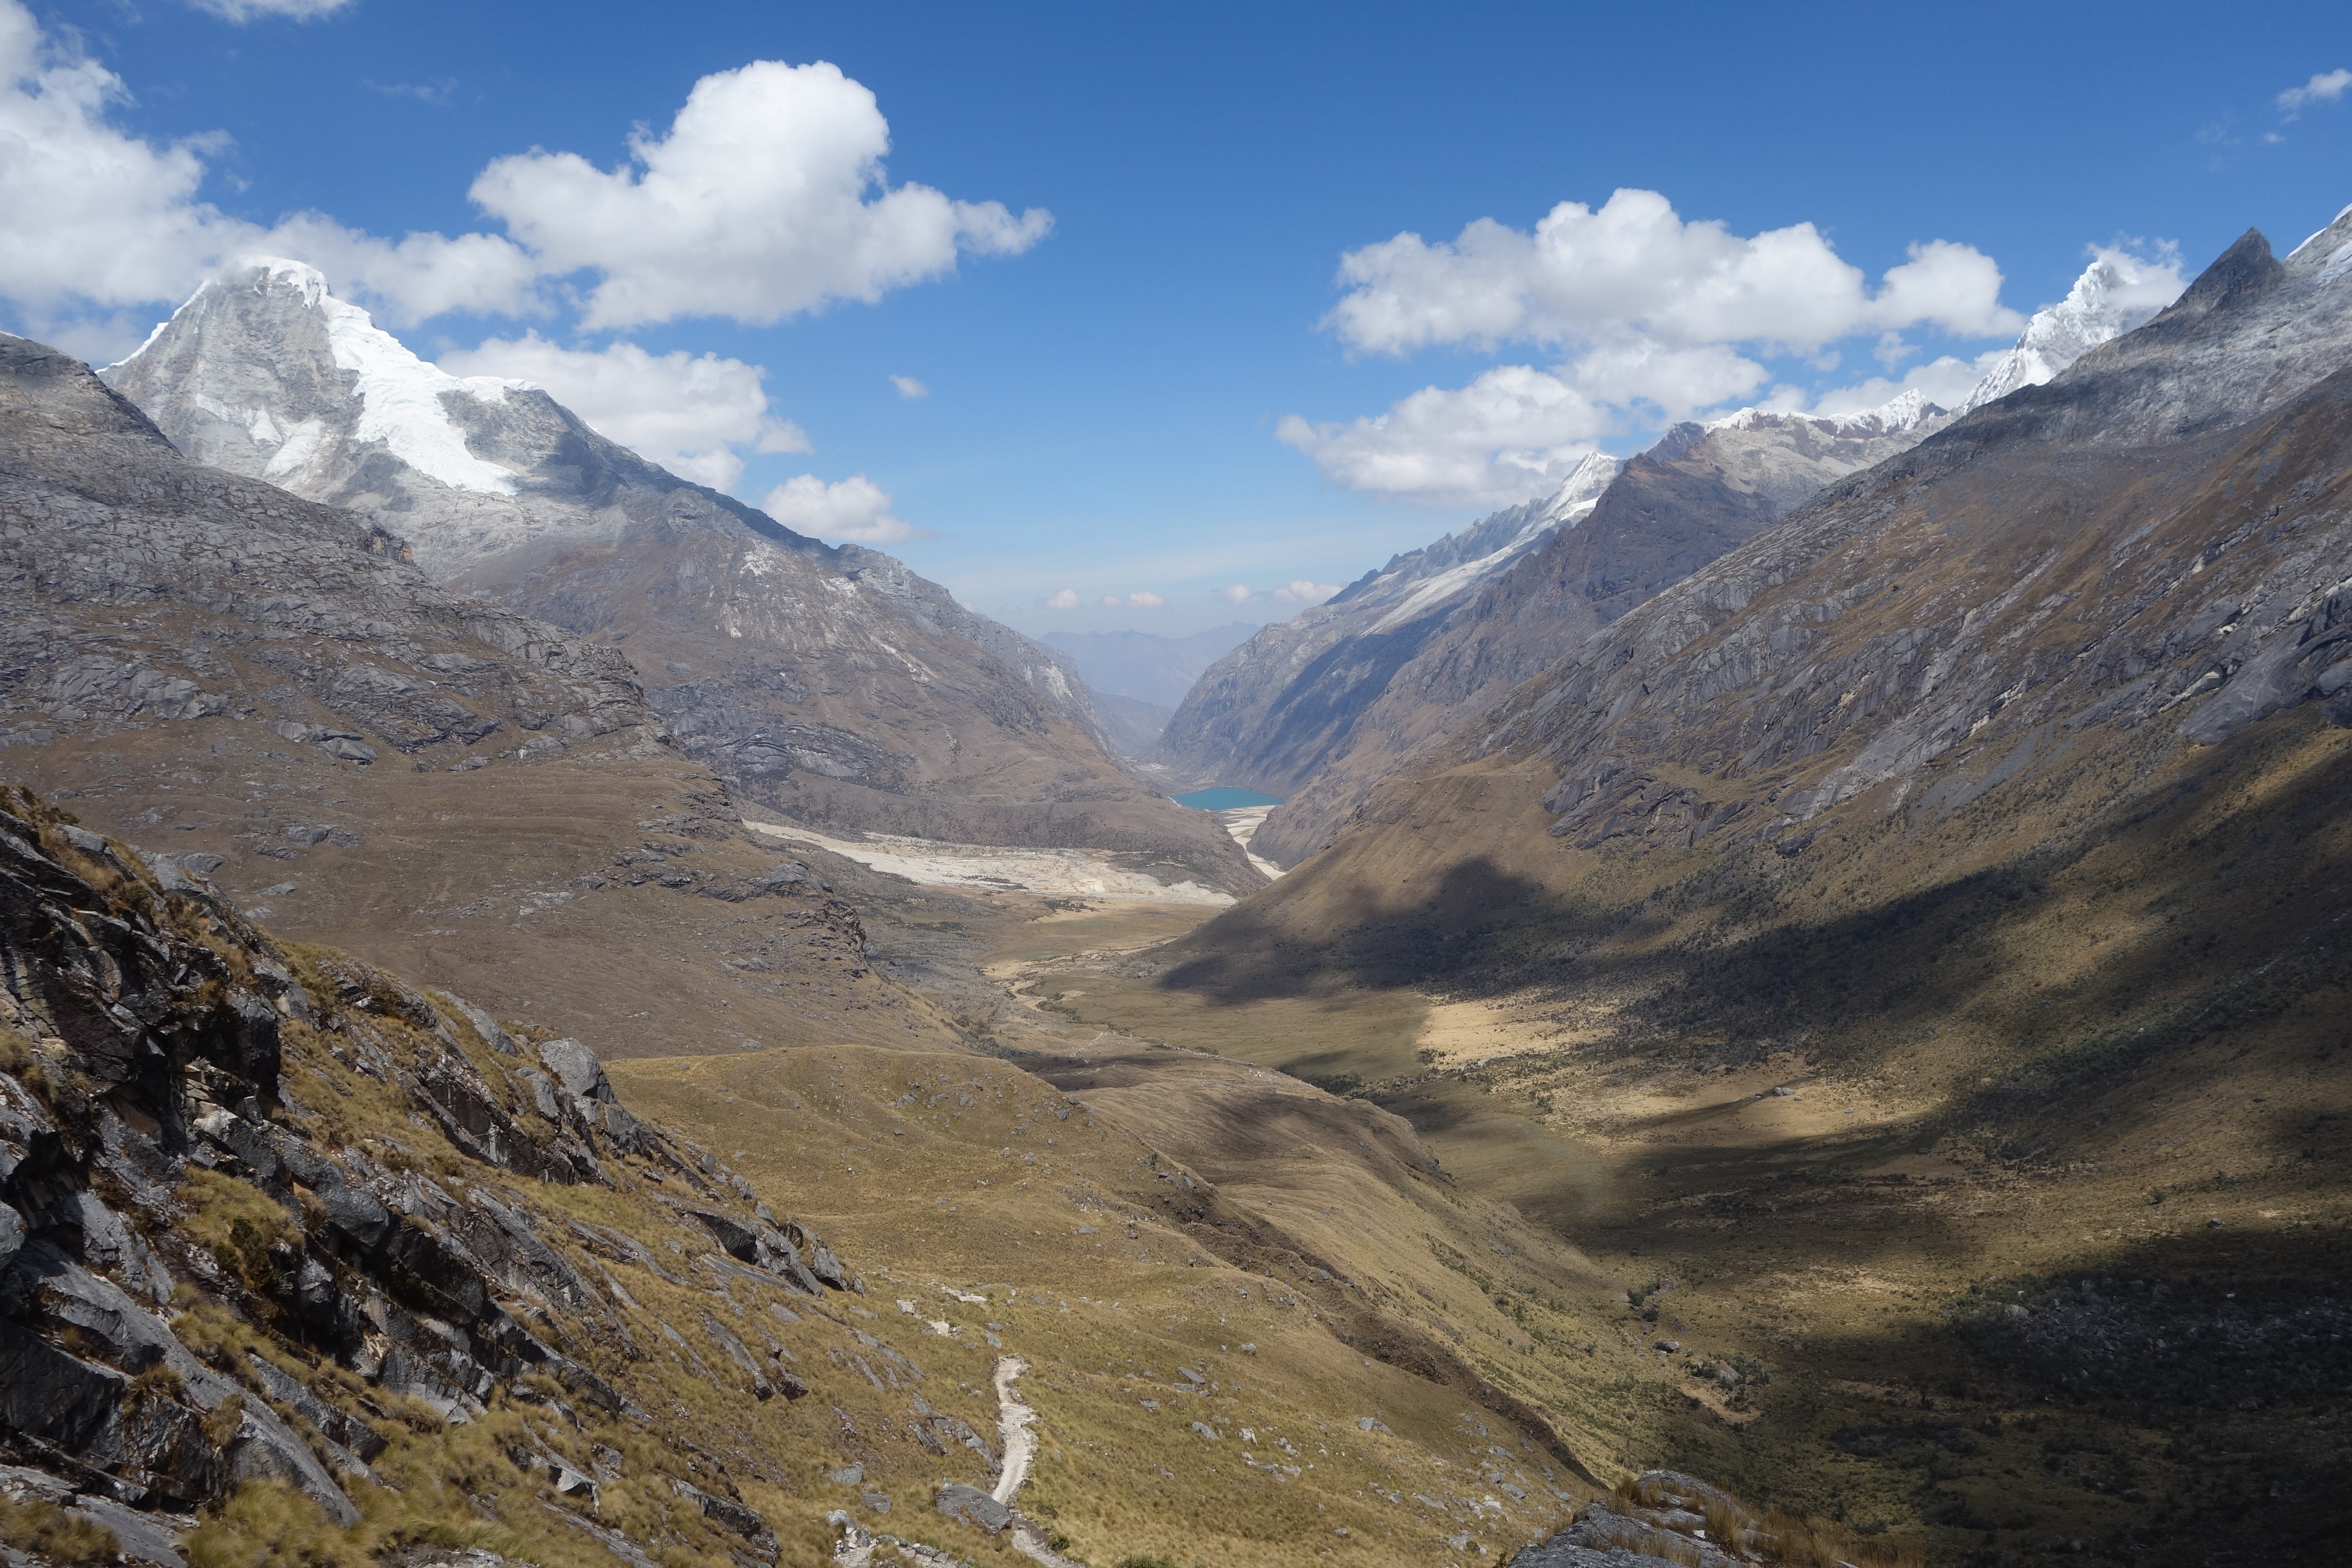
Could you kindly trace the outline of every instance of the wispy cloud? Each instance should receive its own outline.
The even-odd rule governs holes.
[[[345,9],[352,0],[189,0],[194,7],[238,26],[266,17],[307,21]]]
[[[386,97],[413,99],[436,107],[446,107],[459,83],[456,78],[449,78],[428,83],[382,83],[362,78],[362,85],[369,90]]]
[[[923,382],[914,377],[892,374],[888,379],[899,396],[906,400],[919,400],[929,397],[929,390]]]
[[[2297,118],[2305,107],[2319,103],[2332,103],[2341,100],[2352,87],[2352,69],[2338,68],[2330,71],[2314,74],[2303,86],[2284,89],[2276,96],[2276,103],[2281,113],[2289,121]]]
[[[1270,599],[1278,603],[1308,605],[1323,604],[1340,591],[1341,584],[1326,584],[1301,578],[1268,590],[1257,590],[1238,583],[1215,591],[1213,596],[1236,606],[1263,599]]]

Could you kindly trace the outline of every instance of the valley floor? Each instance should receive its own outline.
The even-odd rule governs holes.
[[[1142,949],[1190,916],[1103,910],[1006,923],[984,965],[1012,995],[1068,1023],[1075,1062],[1119,1062],[1151,1047],[1276,1069],[1403,1118],[1443,1163],[1444,1191],[1501,1206],[1530,1226],[1529,1255],[1563,1251],[1586,1270],[1570,1289],[1538,1286],[1505,1247],[1446,1262],[1513,1327],[1470,1356],[1496,1383],[1534,1390],[1598,1473],[1663,1463],[1720,1480],[1753,1500],[1909,1534],[1927,1528],[1937,1559],[1995,1562],[2056,1545],[2121,1562],[2246,1562],[2327,1528],[2326,1482],[2352,1452],[2338,1391],[2352,1370],[2352,1322],[2340,1300],[2352,1207],[2334,1173],[2347,1150],[2340,1021],[2313,1016],[2175,1058],[2105,1107],[2061,1164],[1939,1131],[1951,1095],[1927,1041],[1863,1073],[1818,1071],[1791,1051],[1727,1072],[1604,1053],[1604,1025],[1533,992],[1465,1001],[1380,987],[1240,998],[1167,984]],[[1361,1232],[1346,1244],[1376,1271],[1392,1254]]]

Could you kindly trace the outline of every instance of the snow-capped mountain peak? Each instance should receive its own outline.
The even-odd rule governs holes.
[[[262,289],[287,289],[306,308],[323,316],[334,364],[356,375],[353,391],[363,406],[352,437],[359,442],[380,442],[412,468],[452,488],[500,494],[513,494],[514,476],[507,469],[475,457],[442,398],[451,392],[488,403],[503,403],[509,391],[532,389],[532,383],[503,378],[455,376],[423,360],[375,324],[367,310],[332,296],[323,274],[303,263],[275,258],[255,258],[243,264],[262,274],[249,286]],[[270,478],[294,471],[303,459],[287,461],[296,438],[290,436],[268,469]]]
[[[2118,251],[2102,251],[2080,275],[2063,300],[2033,313],[2014,346],[1995,362],[1956,411],[1963,415],[2024,386],[2047,384],[2088,351],[2137,328],[2179,297],[2184,283],[2174,266],[2152,264]]]
[[[1942,416],[1948,411],[1931,402],[1915,387],[1874,408],[1831,414],[1777,411],[1750,406],[1707,422],[1675,427],[1687,435],[1670,435],[1669,439],[1675,447],[1685,447],[1704,434],[1717,431],[1765,429],[1799,422],[1810,424],[1826,435],[1840,438],[1866,438],[1904,434]]]
[[[205,283],[129,358],[105,369],[106,379],[137,381],[151,363],[222,334],[237,353],[205,354],[213,363],[240,367],[225,375],[201,376],[190,400],[215,422],[205,432],[199,459],[308,491],[328,478],[319,464],[341,464],[355,448],[382,447],[423,477],[455,489],[502,496],[515,493],[515,473],[474,453],[450,395],[480,405],[502,405],[510,392],[531,389],[531,383],[499,378],[455,376],[421,359],[374,323],[367,310],[334,296],[323,273],[299,260],[251,256]]]
[[[1324,610],[1340,617],[1351,613],[1337,606],[1388,606],[1369,629],[1374,633],[1390,632],[1460,601],[1473,590],[1502,572],[1555,531],[1574,527],[1593,510],[1600,498],[1622,468],[1622,460],[1598,450],[1582,458],[1551,496],[1498,512],[1432,545],[1393,559],[1377,576],[1352,585]]]

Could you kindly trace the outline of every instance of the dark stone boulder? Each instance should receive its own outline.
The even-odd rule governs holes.
[[[1011,1525],[1013,1516],[1011,1509],[988,1493],[965,1484],[950,1482],[939,1487],[934,1504],[942,1515],[973,1524],[992,1535]]]

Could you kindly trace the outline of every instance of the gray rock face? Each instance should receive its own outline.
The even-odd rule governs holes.
[[[193,458],[369,519],[439,583],[487,595],[625,653],[677,746],[725,778],[745,807],[821,827],[887,831],[961,842],[1109,848],[1157,875],[1242,891],[1260,879],[1223,834],[1127,776],[1108,757],[1087,695],[1063,657],[970,610],[891,557],[855,546],[829,548],[719,492],[688,483],[604,438],[535,387],[448,375],[414,357],[304,267],[273,262],[207,283],[140,352],[104,374]],[[173,689],[145,700],[194,701]]]
[[[396,752],[461,750],[494,733],[534,731],[578,739],[608,733],[650,718],[618,656],[507,609],[436,589],[404,561],[397,540],[350,515],[186,462],[137,410],[67,355],[0,334],[0,709],[47,735],[91,724],[252,715],[373,736]]]
[[[960,1483],[948,1483],[940,1488],[935,1498],[935,1506],[942,1515],[973,1524],[992,1535],[1013,1523],[1013,1513],[1010,1508],[989,1494],[972,1487]]]

